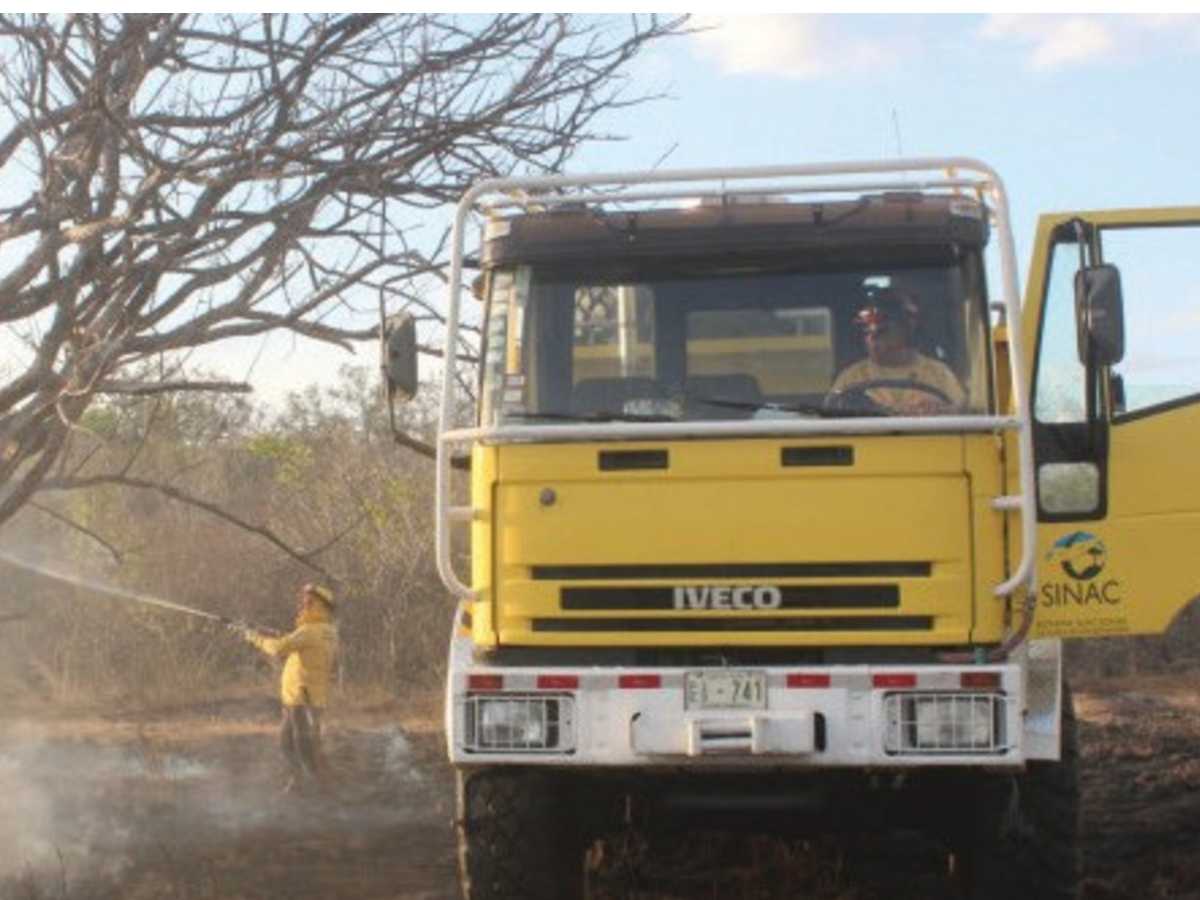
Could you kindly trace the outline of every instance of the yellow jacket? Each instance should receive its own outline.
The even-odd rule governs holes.
[[[960,411],[967,400],[964,389],[952,370],[942,362],[915,352],[912,362],[899,366],[878,365],[866,358],[848,366],[839,373],[831,388],[831,393],[837,393],[871,381],[906,381],[929,386],[938,390],[948,398],[951,411]],[[895,413],[903,415],[918,415],[934,396],[915,388],[895,387],[877,387],[866,390],[869,399]]]
[[[295,630],[281,637],[269,637],[252,632],[246,638],[266,654],[285,660],[281,678],[281,700],[284,706],[308,705],[321,708],[327,704],[332,667],[337,650],[338,641],[336,627],[322,614],[311,614],[300,619]]]

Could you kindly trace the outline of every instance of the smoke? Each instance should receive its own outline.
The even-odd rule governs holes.
[[[118,780],[129,770],[131,761],[112,751],[89,748],[78,741],[52,745],[38,727],[20,722],[5,733],[0,756],[0,792],[7,799],[0,814],[0,844],[7,849],[0,857],[0,878],[80,871],[85,866],[98,876],[115,878],[124,864],[129,826],[109,820],[87,807],[87,799],[97,784],[105,779]]]
[[[326,744],[340,781],[334,795],[296,797],[280,793],[285,776],[271,725],[233,718],[227,722],[194,720],[158,722],[153,732],[134,724],[87,720],[52,722],[20,721],[0,727],[0,860],[0,898],[16,884],[38,884],[42,893],[26,891],[28,896],[123,897],[126,884],[146,881],[187,883],[191,866],[221,869],[223,859],[240,860],[255,841],[319,838],[323,844],[386,833],[432,808],[430,798],[441,789],[416,773],[411,745],[398,727],[334,730]]]

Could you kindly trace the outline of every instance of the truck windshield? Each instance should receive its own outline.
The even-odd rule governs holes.
[[[687,421],[797,417],[922,416],[990,412],[986,298],[979,256],[966,252],[947,264],[912,267],[866,267],[853,271],[783,271],[763,265],[732,268],[686,266],[596,271],[584,265],[518,266],[494,270],[490,282],[485,346],[481,424],[522,422]]]

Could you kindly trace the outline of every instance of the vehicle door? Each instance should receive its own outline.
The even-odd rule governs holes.
[[[1070,637],[1161,633],[1200,592],[1200,207],[1055,214],[1040,219],[1025,299],[1023,332],[1031,357],[1031,403],[1038,488],[1038,604],[1033,635]]]

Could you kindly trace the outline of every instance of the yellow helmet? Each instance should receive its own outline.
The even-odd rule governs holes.
[[[335,605],[334,596],[331,590],[321,585],[314,583],[309,583],[304,585],[303,590],[305,594],[316,596],[332,609]]]

